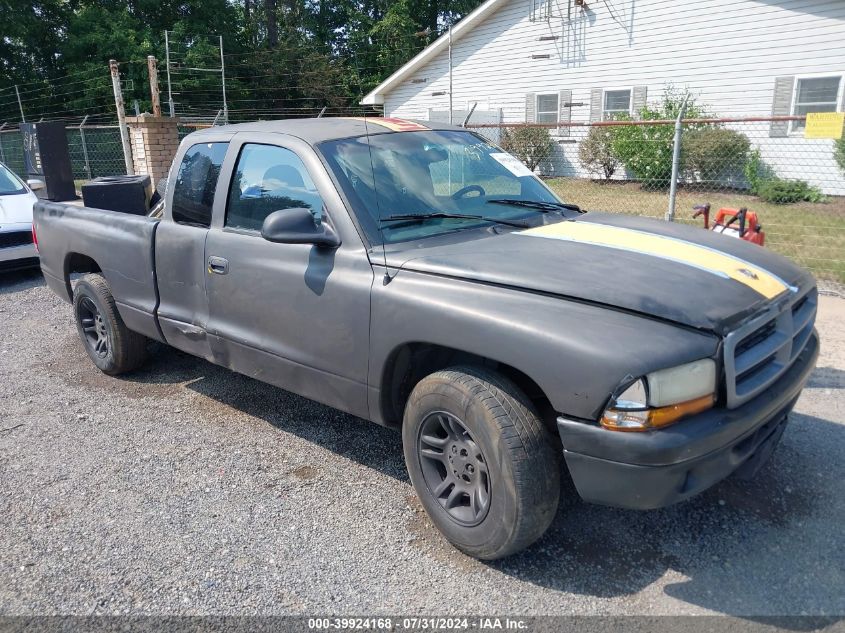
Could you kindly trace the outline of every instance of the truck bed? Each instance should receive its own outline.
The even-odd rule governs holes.
[[[121,317],[129,328],[157,340],[162,340],[155,318],[158,301],[155,270],[155,235],[159,220],[149,217],[41,200],[34,206],[34,222],[39,248],[42,271],[49,287],[68,301],[72,301],[71,274],[75,272],[101,272],[109,284]]]

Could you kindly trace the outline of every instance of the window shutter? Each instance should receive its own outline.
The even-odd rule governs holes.
[[[775,78],[774,92],[772,110],[772,116],[786,116],[791,114],[791,108],[795,78],[792,76],[784,76]],[[790,125],[788,121],[771,121],[770,126],[769,137],[787,137]]]
[[[602,113],[603,109],[602,104],[603,90],[600,88],[594,88],[591,90],[590,107],[590,122],[597,122],[602,120]]]
[[[570,90],[559,90],[559,106],[558,123],[565,124],[571,122],[571,109],[572,91]],[[570,126],[562,125],[558,130],[558,136],[570,136]]]
[[[645,107],[647,103],[647,86],[643,85],[634,86],[632,94],[632,109],[634,119],[639,119],[641,109]]]
[[[536,102],[535,93],[527,93],[525,96],[525,123],[531,123],[536,122]]]
[[[845,90],[842,90],[842,99],[841,99],[839,111],[841,112],[845,112]],[[840,82],[844,80],[840,79]]]

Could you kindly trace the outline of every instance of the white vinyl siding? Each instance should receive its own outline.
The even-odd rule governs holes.
[[[589,12],[578,9],[570,23],[555,19],[531,22],[525,0],[504,0],[488,16],[474,24],[453,42],[453,100],[461,105],[468,100],[487,100],[502,113],[502,122],[525,122],[536,116],[536,96],[568,90],[572,123],[566,143],[557,144],[553,175],[589,177],[578,159],[578,146],[588,130],[576,124],[601,120],[605,90],[631,88],[632,113],[635,117],[645,100],[650,106],[660,102],[667,84],[692,92],[697,104],[710,113],[726,117],[772,117],[778,78],[784,90],[782,115],[790,115],[795,86],[785,79],[845,75],[845,2],[809,0],[704,0],[700,2],[668,3],[663,0],[637,0],[634,15],[617,13],[615,20],[603,3],[588,3]],[[385,116],[425,119],[429,110],[448,110],[449,70],[448,52],[441,51],[383,95]],[[799,178],[830,189],[831,184],[843,180],[825,140],[815,142],[813,153],[831,157],[822,165],[811,165],[796,159],[801,150],[791,144],[810,142],[790,134],[788,122],[782,122],[783,133],[772,139],[766,122],[750,126],[747,132],[769,163],[784,178]],[[844,185],[826,193],[845,195]],[[533,54],[550,54],[550,59],[531,59]],[[558,39],[539,40],[550,35]]]
[[[836,112],[838,103],[842,76],[828,76],[826,77],[813,77],[797,78],[792,111],[793,115],[800,116],[815,112]],[[804,130],[804,121],[793,121],[791,129],[796,132]]]

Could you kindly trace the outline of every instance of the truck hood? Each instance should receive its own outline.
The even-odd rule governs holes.
[[[34,203],[37,201],[37,197],[32,193],[28,191],[26,193],[9,195],[0,195],[0,231],[4,225],[24,223],[32,223]]]
[[[770,304],[815,283],[810,275],[788,260],[754,244],[693,227],[646,218],[605,213],[591,212],[578,218],[505,233],[497,229],[475,232],[478,237],[467,239],[468,231],[391,247],[385,254],[386,264],[397,272],[415,271],[551,295],[613,307],[724,335],[750,316]]]

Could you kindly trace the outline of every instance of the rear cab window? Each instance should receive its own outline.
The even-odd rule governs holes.
[[[190,147],[183,157],[175,182],[172,209],[173,222],[205,228],[210,228],[215,192],[222,164],[228,148],[228,142],[199,143]]]

